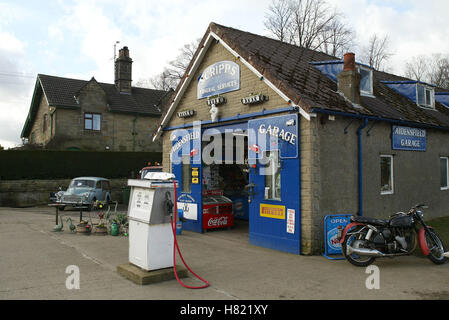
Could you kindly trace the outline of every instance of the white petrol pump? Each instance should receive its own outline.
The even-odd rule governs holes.
[[[129,262],[145,270],[150,271],[173,267],[174,273],[177,280],[183,287],[193,289],[199,289],[209,287],[209,282],[197,275],[186,263],[180,251],[176,237],[176,223],[178,218],[177,205],[177,194],[176,189],[178,185],[173,174],[162,172],[150,172],[142,179],[137,180],[135,179],[128,180],[128,184],[131,188],[130,197],[128,208],[129,230]],[[196,277],[206,284],[202,286],[190,286],[182,283],[177,274],[176,267],[176,249],[182,261],[188,270]]]
[[[147,271],[173,267],[174,237],[171,222],[171,215],[173,215],[175,198],[174,181],[175,176],[173,174],[161,172],[151,172],[146,175],[144,179],[136,179],[128,180],[128,184],[131,188],[128,210],[129,226],[129,262]]]

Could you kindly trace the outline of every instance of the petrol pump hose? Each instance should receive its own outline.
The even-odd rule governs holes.
[[[210,283],[206,280],[197,275],[187,264],[184,259],[182,255],[177,242],[176,233],[177,210],[177,189],[175,180],[173,178],[174,188],[175,197],[174,206],[175,208],[174,213],[174,222],[173,220],[173,216],[171,216],[171,222],[172,230],[174,237],[173,261],[174,274],[179,284],[186,288],[193,289],[199,289],[206,288],[210,286]],[[194,275],[200,280],[205,283],[205,285],[196,287],[194,286],[190,286],[183,283],[179,278],[177,274],[176,267],[176,250],[177,250],[182,261],[186,268]]]

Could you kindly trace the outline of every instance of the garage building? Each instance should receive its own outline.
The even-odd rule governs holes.
[[[248,239],[252,244],[296,254],[320,254],[324,245],[323,219],[328,214],[347,214],[384,218],[397,211],[406,211],[413,205],[424,202],[430,207],[425,213],[427,218],[447,215],[449,208],[448,161],[449,151],[449,113],[446,92],[435,86],[379,71],[357,62],[355,54],[349,53],[342,59],[258,35],[211,23],[203,38],[195,55],[160,121],[153,140],[162,139],[164,170],[174,172],[179,181],[178,204],[186,210],[188,221],[183,225],[186,229],[201,232],[207,229],[227,226],[231,219],[248,219]],[[220,209],[212,209],[211,203],[221,203]]]

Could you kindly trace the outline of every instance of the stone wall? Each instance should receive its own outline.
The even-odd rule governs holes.
[[[62,190],[66,190],[70,182],[70,179],[63,179],[59,180],[6,180],[0,181],[0,206],[7,207],[27,207],[39,205],[44,205],[49,203],[49,196],[50,192],[57,192],[59,187],[62,187]],[[127,179],[111,179],[110,181],[112,194],[112,201],[119,201],[121,204],[123,197],[122,198],[123,188],[127,186]]]
[[[152,142],[152,134],[156,128],[159,117],[109,112],[106,96],[102,88],[95,80],[91,80],[81,91],[79,97],[80,106],[78,109],[58,108],[51,114],[50,109],[46,101],[45,95],[42,96],[39,108],[31,131],[30,142],[37,144],[43,144],[46,148],[57,150],[76,149],[90,151],[133,151],[157,152],[161,151],[161,141]],[[101,131],[84,130],[84,113],[92,113],[101,114]],[[44,120],[45,114],[47,120],[44,132]]]

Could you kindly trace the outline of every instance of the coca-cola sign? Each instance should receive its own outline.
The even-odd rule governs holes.
[[[209,227],[213,227],[226,226],[228,223],[228,217],[224,216],[220,216],[222,217],[214,217],[209,219],[207,224],[208,224]]]

